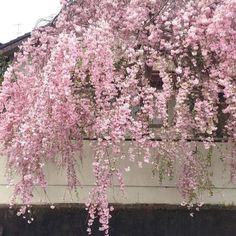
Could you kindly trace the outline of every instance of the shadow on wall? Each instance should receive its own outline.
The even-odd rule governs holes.
[[[236,207],[207,206],[203,207],[199,212],[195,212],[193,217],[190,216],[190,212],[186,209],[179,206],[151,205],[116,205],[110,223],[110,235],[113,236],[236,236]],[[9,209],[7,205],[0,208],[0,236],[86,236],[87,213],[83,205],[77,204],[58,204],[53,210],[48,206],[32,206],[30,217],[34,217],[34,221],[29,225],[26,219],[16,216],[17,208]],[[92,235],[99,236],[104,234],[97,230],[99,226],[97,221],[94,226],[94,230]]]

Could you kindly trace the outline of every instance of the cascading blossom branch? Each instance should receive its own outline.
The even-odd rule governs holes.
[[[5,75],[0,94],[0,129],[1,153],[7,157],[7,175],[11,184],[17,179],[12,197],[11,204],[19,197],[24,205],[31,205],[34,187],[40,185],[45,191],[47,184],[44,167],[47,162],[53,161],[57,167],[66,169],[69,189],[76,189],[79,183],[76,172],[76,156],[83,148],[84,137],[94,140],[94,149],[93,173],[96,179],[95,186],[90,193],[87,206],[90,217],[88,224],[88,233],[91,234],[91,226],[98,215],[101,225],[100,230],[108,235],[111,208],[108,202],[107,192],[115,178],[120,184],[121,191],[125,190],[120,163],[124,160],[136,161],[140,167],[145,163],[149,163],[160,176],[173,174],[173,167],[177,161],[180,167],[179,181],[177,185],[184,201],[190,206],[199,202],[199,195],[202,191],[211,187],[211,181],[208,173],[209,161],[214,144],[214,140],[220,137],[231,143],[231,152],[226,159],[230,160],[232,180],[236,175],[236,39],[236,0],[189,0],[164,1],[154,0],[103,0],[99,1],[87,0],[64,1],[62,3],[62,9],[57,18],[49,25],[34,30],[28,40],[24,42],[12,65],[8,69]],[[162,81],[162,90],[152,86],[150,71],[157,70]],[[198,141],[202,141],[205,148],[209,150],[206,157],[198,150]],[[162,127],[154,129],[150,124],[155,117],[162,121]],[[131,144],[127,153],[122,153],[122,146],[127,138]],[[175,104],[170,118],[170,103],[173,99]],[[19,212],[24,213],[25,207]]]

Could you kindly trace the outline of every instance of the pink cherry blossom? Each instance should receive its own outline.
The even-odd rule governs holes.
[[[66,168],[68,186],[71,190],[76,189],[78,185],[76,156],[83,151],[83,138],[90,138],[94,154],[92,167],[95,178],[95,186],[90,193],[86,204],[89,215],[87,234],[92,235],[91,227],[96,217],[99,217],[100,230],[109,236],[109,221],[113,208],[109,206],[107,192],[114,182],[119,183],[121,192],[125,191],[123,174],[127,168],[127,161],[136,162],[141,169],[144,164],[153,165],[153,172],[157,171],[161,179],[164,175],[168,177],[172,176],[175,163],[179,163],[180,169],[179,179],[177,186],[185,204],[190,208],[194,204],[200,205],[199,193],[212,187],[208,168],[213,146],[219,132],[220,114],[225,116],[221,138],[227,139],[232,148],[225,158],[230,161],[232,181],[236,176],[235,156],[236,152],[236,46],[236,0],[192,0],[187,2],[182,0],[175,1],[145,0],[103,0],[99,1],[91,0],[63,0],[61,13],[50,25],[35,29],[16,55],[13,63],[5,73],[0,95],[0,129],[1,151],[7,158],[7,175],[10,183],[15,181],[11,204],[20,196],[23,205],[18,214],[24,214],[26,206],[32,203],[35,185],[40,185],[46,192],[47,180],[45,174],[45,164],[52,161],[56,168]],[[162,79],[162,88],[151,86],[152,69]],[[197,141],[202,141],[209,154],[203,157],[199,150]],[[154,129],[150,124],[157,118],[161,121],[163,127]],[[130,142],[128,153],[123,153],[122,149],[125,139]],[[126,167],[122,168],[123,160]]]

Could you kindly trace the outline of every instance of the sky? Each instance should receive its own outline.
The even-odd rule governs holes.
[[[37,24],[42,19],[49,19],[56,15],[60,10],[60,5],[59,0],[0,0],[0,43],[5,43],[23,34],[31,31]]]

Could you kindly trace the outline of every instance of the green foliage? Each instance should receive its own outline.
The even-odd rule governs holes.
[[[11,63],[11,59],[10,61],[9,58],[6,56],[0,56],[0,85],[2,84],[3,80],[4,74],[7,68]]]

